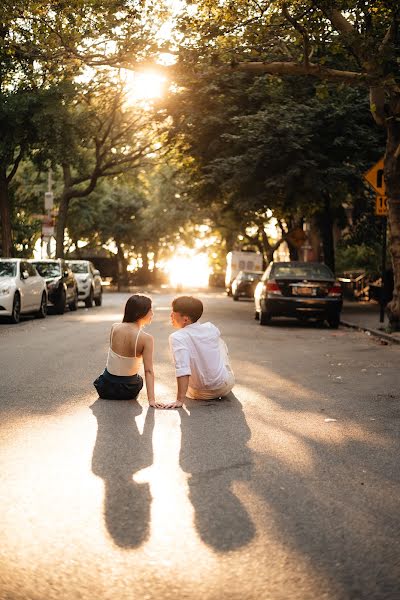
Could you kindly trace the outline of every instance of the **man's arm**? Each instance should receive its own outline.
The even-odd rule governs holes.
[[[190,364],[190,356],[188,348],[181,341],[177,340],[174,336],[170,336],[169,343],[170,341],[170,347],[174,362],[176,374],[177,388],[177,398],[175,402],[166,406],[166,408],[178,408],[183,406],[185,400],[189,382],[189,378],[191,373]]]
[[[185,399],[186,399],[186,395],[189,383],[189,375],[187,375],[183,376],[177,377],[177,399],[176,401],[171,407],[177,408],[183,406]]]

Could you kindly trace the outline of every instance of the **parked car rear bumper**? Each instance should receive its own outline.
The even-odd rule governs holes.
[[[233,295],[240,297],[253,298],[254,298],[254,294],[255,286],[237,286],[236,288],[232,290]]]
[[[291,298],[280,297],[278,298],[267,298],[261,299],[261,307],[263,311],[275,316],[283,316],[296,317],[300,316],[319,317],[323,316],[327,317],[337,315],[342,309],[342,298]]]

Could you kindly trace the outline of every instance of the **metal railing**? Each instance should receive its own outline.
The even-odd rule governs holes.
[[[343,277],[338,277],[338,281],[342,284],[344,297],[349,299],[358,300],[369,299],[369,291],[370,277],[364,272],[355,272],[353,273],[349,272],[343,273]]]

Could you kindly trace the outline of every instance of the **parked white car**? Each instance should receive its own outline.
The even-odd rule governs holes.
[[[35,267],[27,261],[23,259],[10,259],[0,258],[0,317],[5,316],[9,317],[12,323],[19,323],[21,314],[33,313],[39,318],[45,318],[47,314],[47,292],[45,280],[38,273]]]
[[[78,284],[78,299],[84,301],[87,308],[93,307],[93,301],[97,307],[102,305],[102,283],[100,273],[94,266],[92,262],[87,260],[68,260],[67,263],[74,274]]]

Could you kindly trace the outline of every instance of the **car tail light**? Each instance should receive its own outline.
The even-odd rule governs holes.
[[[328,296],[333,297],[338,297],[342,296],[342,288],[340,283],[339,282],[335,282],[333,286],[328,290]]]
[[[281,289],[275,280],[271,280],[267,282],[266,287],[266,292],[270,295],[282,295]]]

